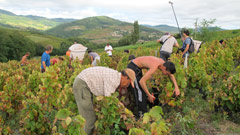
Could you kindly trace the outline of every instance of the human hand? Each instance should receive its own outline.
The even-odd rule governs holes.
[[[180,90],[177,88],[175,88],[173,92],[173,94],[174,92],[176,96],[179,96],[180,94]]]
[[[151,95],[150,96],[149,94],[148,99],[150,103],[154,103],[155,98],[156,99],[153,94]]]

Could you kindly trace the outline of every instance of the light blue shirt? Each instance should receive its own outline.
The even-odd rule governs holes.
[[[187,43],[190,47],[191,40],[189,36],[188,38],[187,38],[184,40],[182,48],[185,50]],[[183,56],[184,58],[186,54],[189,54],[188,50]]]

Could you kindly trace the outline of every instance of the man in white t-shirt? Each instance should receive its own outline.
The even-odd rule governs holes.
[[[111,45],[109,44],[108,43],[105,47],[105,52],[107,52],[108,56],[112,57],[112,53],[113,49]]]
[[[166,34],[164,35],[158,40],[156,41],[163,44],[160,50],[160,58],[161,58],[165,61],[167,61],[171,54],[173,49],[173,46],[179,47],[179,45],[176,39],[171,35],[167,32],[168,33],[164,33]]]

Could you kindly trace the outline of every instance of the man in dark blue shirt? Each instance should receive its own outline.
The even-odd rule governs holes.
[[[53,48],[52,46],[47,46],[45,51],[42,55],[41,60],[41,71],[42,73],[45,72],[47,66],[48,68],[50,65],[50,55],[48,55],[52,52]]]

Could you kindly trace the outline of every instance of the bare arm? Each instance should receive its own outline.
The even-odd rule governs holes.
[[[28,64],[27,59],[26,55],[25,57],[24,55],[21,60],[21,64]]]
[[[156,67],[155,69],[151,69],[147,71],[147,73],[143,76],[139,82],[142,88],[148,97],[148,100],[153,103],[155,97],[151,95],[146,85],[146,81],[150,79],[155,71],[158,69]]]
[[[93,62],[93,58],[94,57],[90,56],[89,55],[91,62]]]
[[[177,43],[174,44],[175,47],[179,47],[179,44]]]
[[[24,56],[21,61],[21,64],[26,64],[24,57],[25,58]]]
[[[46,66],[45,61],[42,61],[43,66],[46,71]]]
[[[180,95],[180,91],[178,86],[174,75],[172,74],[169,75],[169,76],[174,85],[175,88],[173,92],[177,95],[176,96]]]

